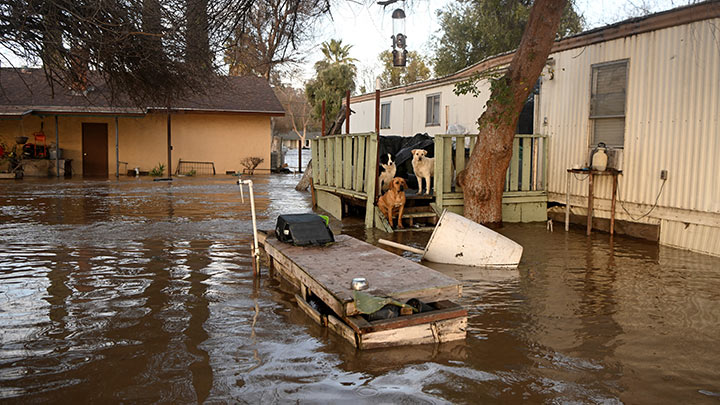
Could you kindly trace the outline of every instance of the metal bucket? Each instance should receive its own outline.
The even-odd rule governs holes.
[[[490,267],[518,267],[524,247],[512,240],[492,230],[462,216],[445,210],[442,214],[435,228],[425,249],[423,259],[433,262],[467,266]]]

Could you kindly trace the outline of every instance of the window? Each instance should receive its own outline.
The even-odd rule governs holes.
[[[435,126],[440,125],[440,94],[427,95],[426,99],[426,126]]]
[[[593,146],[601,142],[609,146],[622,148],[624,144],[625,114],[628,60],[624,60],[592,66],[591,96],[590,105],[590,117],[593,129]]]
[[[390,102],[386,102],[381,104],[381,108],[380,115],[381,115],[380,122],[380,128],[385,129],[389,129],[390,127],[390,110],[391,104]]]

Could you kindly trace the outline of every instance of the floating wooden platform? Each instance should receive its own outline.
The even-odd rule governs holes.
[[[466,338],[467,311],[450,300],[460,297],[463,288],[458,281],[426,267],[346,235],[338,235],[335,243],[324,247],[298,247],[278,241],[274,236],[269,236],[261,242],[269,258],[270,273],[276,277],[281,277],[296,287],[299,292],[296,296],[298,306],[317,322],[331,329],[360,349],[453,341]],[[368,280],[369,288],[363,292],[376,296],[393,298],[401,302],[416,298],[432,306],[433,310],[395,318],[370,322],[355,308],[351,279],[362,276]]]

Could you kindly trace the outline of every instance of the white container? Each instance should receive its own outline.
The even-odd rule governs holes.
[[[598,146],[597,151],[592,155],[591,169],[595,171],[605,171],[607,167],[608,157],[606,153],[606,148],[602,146]]]
[[[524,247],[512,240],[492,230],[462,216],[445,210],[442,214],[429,240],[422,258],[431,262],[480,267],[518,267]]]

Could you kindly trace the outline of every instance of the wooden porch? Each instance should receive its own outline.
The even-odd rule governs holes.
[[[365,207],[365,224],[367,228],[376,227],[389,232],[393,231],[375,205],[375,189],[378,171],[378,135],[373,133],[321,137],[312,140],[313,182],[317,205],[339,219],[346,215],[348,205]],[[547,186],[547,137],[543,135],[519,135],[515,136],[511,162],[507,173],[503,203],[503,220],[507,222],[529,222],[546,221]],[[432,197],[407,194],[406,212],[402,218],[412,231],[414,223],[428,221],[432,223],[445,208],[462,215],[464,203],[462,189],[455,181],[457,173],[464,169],[469,156],[477,143],[478,135],[435,135],[435,173]]]

